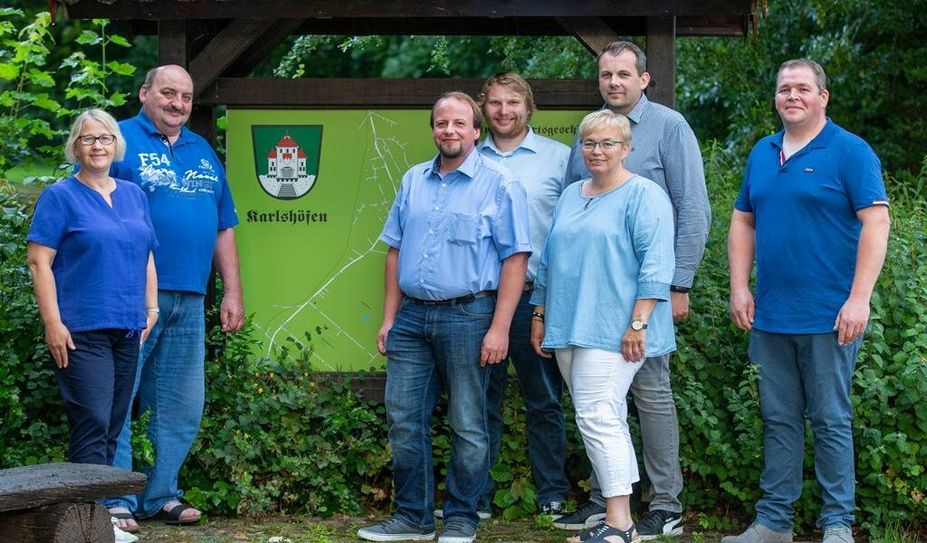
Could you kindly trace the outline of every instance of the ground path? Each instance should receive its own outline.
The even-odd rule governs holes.
[[[210,518],[199,526],[183,528],[165,526],[159,523],[143,522],[139,543],[357,543],[361,541],[355,534],[359,527],[374,523],[380,519],[370,519],[338,516],[330,519],[308,517],[233,518]],[[482,522],[476,543],[563,543],[570,533],[553,529],[535,528],[532,521],[506,521],[495,519]],[[718,543],[722,534],[701,531],[695,525],[687,526],[686,535],[679,538],[666,538],[664,543]],[[818,540],[796,539],[794,543],[811,543]],[[857,543],[866,543],[863,539],[857,537]]]

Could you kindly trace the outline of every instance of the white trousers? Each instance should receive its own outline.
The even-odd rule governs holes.
[[[620,353],[588,348],[569,347],[555,350],[557,361],[564,380],[570,389],[575,411],[577,425],[581,433],[588,456],[601,486],[602,495],[607,498],[632,494],[632,484],[639,481],[639,471],[627,421],[627,395],[634,377],[642,364],[627,362]]]

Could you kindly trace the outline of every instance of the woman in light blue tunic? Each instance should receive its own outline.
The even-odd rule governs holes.
[[[627,543],[637,539],[628,501],[634,483],[640,479],[627,423],[626,397],[633,378],[646,357],[663,355],[675,349],[669,290],[675,267],[673,244],[673,213],[668,197],[656,183],[626,170],[622,164],[632,149],[629,120],[607,109],[587,115],[579,126],[583,157],[592,178],[569,185],[559,199],[541,261],[531,301],[536,305],[532,326],[532,344],[538,353],[549,358],[553,350],[562,374],[572,393],[577,424],[606,501],[605,522],[573,540],[595,543],[614,541],[616,536]]]

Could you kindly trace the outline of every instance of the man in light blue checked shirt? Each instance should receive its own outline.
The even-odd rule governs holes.
[[[554,208],[564,188],[564,174],[570,150],[566,145],[535,133],[528,123],[536,108],[531,87],[523,78],[511,71],[490,76],[484,83],[480,98],[480,104],[486,117],[489,134],[477,147],[483,155],[499,162],[511,170],[526,189],[533,251],[529,260],[525,288],[513,319],[510,336],[510,355],[517,374],[526,410],[528,453],[531,464],[539,511],[557,518],[565,512],[564,508],[571,486],[564,469],[566,444],[563,410],[561,404],[563,381],[556,361],[538,356],[529,342],[533,307],[530,300],[541,252],[550,229]],[[507,362],[503,362],[492,369],[488,394],[488,417],[490,437],[490,469],[498,457],[503,427],[502,409],[507,383]],[[481,515],[488,515],[494,495],[495,483],[487,474],[487,482],[478,505]]]
[[[486,393],[491,367],[507,357],[511,319],[523,291],[528,257],[531,251],[525,191],[506,168],[484,157],[474,148],[481,135],[483,117],[477,104],[466,93],[445,93],[435,104],[430,118],[438,154],[433,160],[412,167],[404,177],[380,238],[389,248],[386,258],[384,318],[377,340],[378,350],[387,357],[386,407],[393,458],[396,510],[390,520],[358,530],[359,537],[372,541],[426,541],[435,536],[431,417],[442,388],[447,392],[449,421],[453,436],[444,497],[444,524],[438,543],[472,543],[478,527],[477,502],[488,471],[489,444],[486,417]]]
[[[608,44],[598,57],[598,80],[605,107],[629,117],[632,135],[632,149],[624,164],[628,170],[656,182],[669,196],[675,217],[675,250],[676,266],[671,288],[671,302],[674,322],[686,320],[689,312],[689,293],[697,267],[702,258],[710,224],[710,210],[701,155],[695,135],[683,116],[668,107],[649,101],[644,91],[650,82],[650,75],[646,70],[646,57],[639,47],[629,42],[618,41]],[[644,466],[651,485],[651,499],[648,512],[636,525],[642,540],[655,539],[662,535],[675,536],[683,533],[682,506],[678,498],[683,486],[679,457],[679,435],[677,415],[670,383],[670,354],[648,358],[634,379],[631,390],[640,420]],[[604,501],[593,473],[590,500],[575,512],[554,522],[555,527],[574,530],[591,528],[605,517]],[[570,183],[588,178],[577,136],[572,149],[565,180]]]

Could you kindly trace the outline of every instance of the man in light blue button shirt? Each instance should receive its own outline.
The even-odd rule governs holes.
[[[528,434],[528,451],[536,492],[538,509],[543,513],[555,516],[562,514],[571,486],[564,469],[565,445],[564,418],[560,400],[564,383],[555,360],[538,357],[530,343],[530,328],[533,309],[530,298],[541,252],[549,232],[554,208],[564,187],[564,174],[570,150],[566,145],[536,134],[528,124],[536,108],[530,85],[516,73],[504,72],[490,77],[483,85],[480,101],[490,133],[477,147],[483,155],[499,162],[511,170],[524,186],[527,194],[532,246],[535,250],[529,259],[525,290],[517,306],[510,333],[510,354],[517,373],[526,410]],[[503,423],[501,412],[506,388],[507,366],[506,361],[492,368],[487,401],[490,441],[490,469],[498,457]],[[478,506],[480,513],[489,513],[496,485],[489,475]]]
[[[531,247],[525,191],[507,169],[474,150],[481,133],[483,118],[478,106],[466,93],[446,93],[435,103],[431,118],[434,140],[439,152],[433,160],[412,167],[404,177],[380,238],[389,248],[386,259],[384,318],[377,340],[379,351],[387,356],[386,405],[393,458],[396,510],[388,521],[358,530],[359,537],[373,541],[429,540],[435,536],[434,495],[430,420],[441,389],[447,391],[449,421],[453,436],[444,497],[444,526],[438,543],[471,543],[478,527],[477,501],[488,471],[488,438],[486,416],[486,391],[491,367],[507,357],[511,319],[522,293]]]

